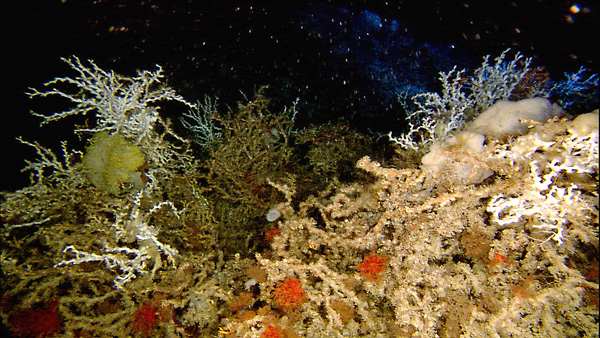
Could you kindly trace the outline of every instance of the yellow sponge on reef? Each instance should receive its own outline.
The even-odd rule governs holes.
[[[141,177],[141,172],[137,170],[145,163],[145,157],[141,150],[136,146],[132,144],[120,134],[116,133],[100,132],[93,137],[90,144],[87,148],[82,160],[85,169],[88,177],[93,184],[99,189],[115,195],[130,189],[139,189],[143,187],[143,183]]]

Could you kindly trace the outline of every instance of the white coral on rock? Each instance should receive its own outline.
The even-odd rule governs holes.
[[[492,221],[500,225],[510,224],[526,220],[535,229],[548,234],[547,240],[553,240],[559,245],[564,243],[565,232],[573,231],[569,227],[576,229],[577,225],[574,220],[579,219],[593,207],[589,200],[583,197],[578,184],[564,179],[570,175],[598,173],[598,128],[589,128],[587,135],[579,133],[579,129],[571,126],[577,126],[582,123],[576,119],[571,124],[566,135],[554,135],[558,130],[527,134],[518,138],[513,145],[499,151],[495,156],[512,160],[514,164],[528,164],[529,177],[518,196],[497,195],[489,202],[488,210],[492,215]],[[579,116],[580,120],[598,119],[598,112]]]

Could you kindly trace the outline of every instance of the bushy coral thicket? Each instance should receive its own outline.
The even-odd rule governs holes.
[[[456,102],[465,83],[495,86],[501,97],[485,99],[487,107],[500,99],[535,96],[537,75],[519,68],[520,55],[503,67],[504,53],[493,66],[487,62],[468,79],[441,77],[448,96],[429,94],[411,117],[425,116],[425,120],[413,121],[393,156],[382,156],[368,137],[354,132],[345,124],[294,129],[295,105],[276,113],[263,92],[222,115],[211,101],[188,115],[187,125],[196,143],[179,136],[158,111],[159,100],[190,104],[161,82],[162,72],[140,72],[134,77],[122,77],[76,59],[66,60],[78,75],[49,82],[48,92],[32,91],[33,96],[61,95],[76,104],[71,110],[43,116],[45,122],[91,112],[95,114],[78,133],[87,141],[100,131],[119,135],[142,152],[145,164],[127,171],[138,179],[135,184],[119,178],[111,191],[99,190],[85,165],[86,154],[63,144],[62,157],[34,142],[21,141],[35,148],[40,158],[27,162],[26,170],[33,172],[31,185],[15,192],[3,192],[1,318],[17,336],[120,337],[225,337],[229,338],[360,337],[598,337],[598,111],[577,116],[553,113],[551,119],[517,119],[518,131],[495,136],[462,129],[486,107],[471,106],[472,101]],[[433,168],[421,160],[427,152],[440,160]],[[475,90],[474,103],[485,93]],[[447,115],[433,123],[436,113]]]
[[[283,215],[279,235],[273,240],[273,253],[258,255],[258,260],[267,272],[266,290],[285,278],[298,278],[307,294],[307,300],[297,317],[290,317],[286,325],[302,336],[313,337],[363,336],[374,337],[444,337],[561,336],[597,336],[597,230],[597,128],[581,140],[568,129],[573,122],[558,119],[530,127],[529,133],[512,140],[512,146],[501,141],[493,142],[481,157],[484,165],[497,173],[480,184],[456,186],[452,177],[430,175],[422,169],[387,168],[365,156],[357,165],[375,176],[375,183],[349,185],[327,195],[311,198],[295,208],[289,203],[280,205]],[[524,199],[541,193],[545,199],[526,204],[527,211],[508,221],[516,205],[511,199]],[[516,150],[519,144],[536,155],[505,158],[506,149]],[[231,321],[230,326],[250,337],[252,329],[244,323]],[[586,161],[580,170],[568,170],[557,163],[574,165]],[[257,316],[250,323],[272,321],[271,315]],[[525,141],[538,137],[546,140],[543,148],[534,142]],[[574,137],[578,145],[566,152],[561,151],[572,143]],[[351,320],[341,320],[349,308],[353,314]],[[561,222],[553,222],[549,216],[560,213]],[[259,298],[269,303],[268,294],[261,291]],[[577,119],[598,118],[597,112]],[[537,185],[547,180],[547,189],[539,189]],[[506,203],[497,203],[500,198],[506,198]]]

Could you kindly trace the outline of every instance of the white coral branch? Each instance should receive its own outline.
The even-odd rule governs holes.
[[[70,109],[49,115],[32,113],[43,118],[42,125],[74,115],[85,115],[92,112],[97,119],[95,127],[87,129],[80,129],[76,131],[85,131],[96,132],[106,130],[119,132],[131,139],[135,139],[138,143],[145,139],[150,137],[155,124],[161,122],[158,113],[158,108],[153,104],[159,101],[178,101],[191,107],[193,106],[167,86],[160,83],[164,76],[162,68],[158,65],[155,71],[139,71],[135,77],[127,77],[116,74],[112,71],[106,71],[97,66],[93,61],[88,60],[89,66],[84,65],[78,57],[61,58],[66,63],[79,74],[75,77],[59,77],[44,84],[50,90],[40,91],[32,88],[28,95],[32,97],[39,96],[43,97],[55,95],[65,98],[76,105]],[[59,88],[58,84],[67,84],[75,87],[73,93]]]

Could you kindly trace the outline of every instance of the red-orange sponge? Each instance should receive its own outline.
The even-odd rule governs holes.
[[[357,268],[361,275],[368,280],[372,280],[377,281],[381,279],[381,274],[385,269],[387,265],[388,259],[386,256],[381,256],[371,253],[370,255],[364,258],[362,262],[357,265]]]
[[[267,327],[260,336],[260,338],[283,338],[284,336],[280,329],[276,326],[268,325]]]
[[[297,308],[305,302],[306,298],[306,292],[302,288],[301,282],[294,278],[286,278],[286,279],[278,283],[275,289],[272,293],[272,297],[273,297],[276,304],[279,308],[285,311],[293,310]]]

